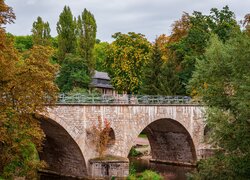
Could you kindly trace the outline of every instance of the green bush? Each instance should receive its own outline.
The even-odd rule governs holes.
[[[136,150],[135,147],[132,147],[129,153],[129,157],[135,157],[141,155],[142,153]]]
[[[152,180],[163,180],[162,176],[155,172],[150,170],[148,170],[144,171],[141,175],[141,177],[138,177],[143,180],[149,179]]]
[[[138,137],[143,138],[147,138],[147,135],[142,133],[141,134],[140,133]]]
[[[129,175],[127,178],[127,180],[138,180],[138,179],[135,174],[131,174],[133,175]]]
[[[135,165],[132,163],[129,165],[129,175],[135,175],[136,173]]]
[[[133,174],[132,174],[126,179],[129,180],[163,180],[163,177],[157,173],[153,171],[149,170],[145,170],[145,171],[137,175]]]

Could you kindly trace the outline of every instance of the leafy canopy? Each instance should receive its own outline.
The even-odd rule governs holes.
[[[194,11],[192,15],[186,13],[182,16],[181,20],[175,22],[173,26],[172,33],[168,45],[170,59],[173,59],[175,63],[179,65],[178,69],[179,69],[178,75],[181,81],[182,87],[185,90],[188,82],[192,76],[192,74],[195,69],[195,63],[198,58],[202,58],[204,54],[210,38],[211,34],[217,34],[219,38],[224,42],[229,39],[234,31],[237,30],[239,31],[239,24],[238,26],[233,12],[229,10],[228,6],[226,6],[221,10],[214,8],[210,10],[210,15],[205,15],[200,12]]]
[[[14,36],[14,43],[15,41],[14,45],[15,47],[19,52],[23,52],[28,50],[32,48],[33,46],[32,36],[28,35],[26,36]]]
[[[38,16],[36,21],[33,23],[32,34],[33,44],[36,45],[50,46],[51,44],[51,42],[50,27],[48,22],[44,22],[40,16]]]
[[[62,63],[66,55],[66,54],[73,53],[73,54],[76,53],[77,43],[76,38],[77,38],[76,19],[74,18],[70,9],[68,6],[65,6],[62,12],[59,17],[59,21],[57,23],[58,42],[58,59],[60,63]]]
[[[46,111],[45,104],[51,104],[55,103],[57,95],[57,87],[54,85],[55,75],[57,68],[49,63],[51,52],[49,49],[40,46],[36,46],[30,50],[21,58],[13,47],[13,43],[9,44],[5,44],[7,49],[1,49],[0,54],[0,105],[0,131],[1,135],[0,140],[0,174],[6,178],[11,178],[14,176],[24,176],[35,177],[37,169],[42,166],[37,155],[37,149],[40,150],[44,136],[43,132],[40,127],[38,122],[33,115],[37,113],[41,113]]]
[[[115,38],[115,41],[111,43],[110,47],[108,51],[107,59],[106,63],[108,71],[112,78],[112,82],[114,87],[119,91],[130,93],[137,93],[139,90],[142,83],[142,75],[144,66],[148,63],[150,55],[151,49],[151,45],[143,35],[139,33],[139,34],[132,32],[127,33],[129,34],[116,33],[112,36]]]
[[[96,43],[94,49],[94,56],[96,64],[96,70],[98,71],[102,71],[106,72],[105,61],[105,60],[107,57],[107,52],[109,45],[109,43],[107,42],[98,42],[100,43]]]
[[[66,56],[66,57],[63,64],[61,66],[60,72],[56,80],[61,92],[68,92],[74,90],[75,88],[86,89],[87,89],[90,82],[90,78],[88,74],[88,69],[83,58],[79,56],[70,54]]]
[[[178,92],[180,88],[179,79],[176,73],[175,68],[176,70],[175,65],[170,58],[166,59],[168,56],[167,52],[168,54],[167,48],[163,48],[168,42],[168,38],[164,35],[158,37],[153,45],[152,53],[150,58],[148,64],[146,64],[144,69],[143,72],[143,82],[141,91],[143,94],[154,95],[173,95],[178,94]]]
[[[37,170],[44,165],[40,162],[37,155],[37,150],[41,150],[42,141],[44,137],[44,135],[37,121],[33,115],[37,113],[42,113],[46,111],[45,103],[51,105],[55,102],[57,94],[57,88],[53,83],[57,69],[57,67],[49,63],[51,53],[50,49],[41,46],[37,46],[26,52],[22,57],[14,47],[12,36],[7,36],[2,26],[7,23],[12,22],[15,16],[11,8],[6,5],[3,0],[0,0],[0,135],[0,179],[13,179],[17,176],[24,176],[35,179]]]
[[[95,63],[94,52],[94,48],[96,40],[96,35],[97,27],[95,19],[93,14],[91,14],[91,12],[86,9],[84,9],[81,16],[78,17],[77,26],[78,24],[78,33],[79,39],[78,48],[80,56],[85,60],[88,68],[89,73],[91,76],[94,72],[95,68],[96,61]]]
[[[223,39],[219,40],[218,36],[212,36],[211,42],[206,51],[204,59],[198,60],[197,62],[196,69],[191,80],[189,89],[191,90],[196,89],[197,95],[201,97],[207,107],[207,120],[208,126],[211,130],[211,142],[215,148],[220,148],[223,152],[219,151],[213,158],[202,161],[198,169],[199,173],[193,176],[198,179],[250,179],[250,121],[250,110],[249,112],[250,103],[249,99],[250,95],[250,73],[249,69],[250,65],[250,37],[242,33],[235,33],[233,37],[224,44]]]

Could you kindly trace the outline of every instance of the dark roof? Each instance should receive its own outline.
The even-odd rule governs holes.
[[[94,76],[93,74],[92,79],[101,79],[110,80],[110,76],[109,78],[108,73],[104,72],[95,71]]]
[[[104,72],[95,71],[95,73],[92,77],[92,81],[89,85],[89,87],[99,88],[114,89],[112,85],[110,83],[110,79],[108,75],[108,73]],[[99,78],[99,82],[98,80]],[[103,80],[105,81],[102,81]]]

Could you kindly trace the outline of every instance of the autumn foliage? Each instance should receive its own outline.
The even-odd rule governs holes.
[[[105,118],[103,122],[100,116],[98,116],[98,124],[93,126],[92,128],[93,140],[95,144],[97,153],[98,153],[99,157],[103,157],[104,156],[109,144],[111,139],[110,134],[111,131],[110,122],[106,119]]]
[[[34,114],[46,112],[45,104],[51,104],[55,103],[58,89],[53,82],[58,68],[50,63],[51,49],[40,46],[36,46],[23,54],[19,54],[17,50],[14,48],[13,39],[7,36],[2,25],[12,22],[15,16],[11,8],[4,4],[4,0],[0,0],[0,135],[0,178],[8,179],[12,179],[16,176],[20,177],[25,176],[31,178],[36,178],[37,169],[43,167],[44,164],[40,162],[38,155],[37,150],[41,150],[42,142],[44,138],[44,134],[38,122],[34,117]]]
[[[12,23],[15,18],[15,14],[13,12],[12,8],[5,4],[4,1],[5,0],[0,0],[0,28],[3,24]]]
[[[142,83],[142,76],[145,65],[148,63],[150,56],[151,49],[151,45],[145,37],[145,36],[139,33],[129,32],[128,34],[116,33],[112,36],[116,41],[112,42],[108,51],[107,56],[106,63],[109,74],[112,79],[112,83],[115,88],[116,89],[121,92],[134,93],[138,92]]]

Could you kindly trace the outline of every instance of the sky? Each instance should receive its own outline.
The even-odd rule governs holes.
[[[15,35],[27,35],[31,34],[32,25],[39,15],[43,20],[49,22],[52,36],[57,36],[56,28],[56,24],[65,5],[69,6],[74,16],[79,16],[86,7],[95,17],[97,25],[97,38],[101,40],[110,42],[113,40],[111,36],[116,32],[120,32],[124,33],[131,32],[141,33],[145,35],[148,40],[152,42],[158,36],[162,34],[170,35],[172,23],[179,19],[184,12],[191,13],[194,11],[198,11],[208,15],[211,8],[215,8],[222,9],[225,5],[229,6],[230,10],[234,12],[238,21],[244,18],[245,14],[250,13],[250,0],[5,0],[6,4],[12,7],[16,15],[15,24],[7,25],[6,30]]]

